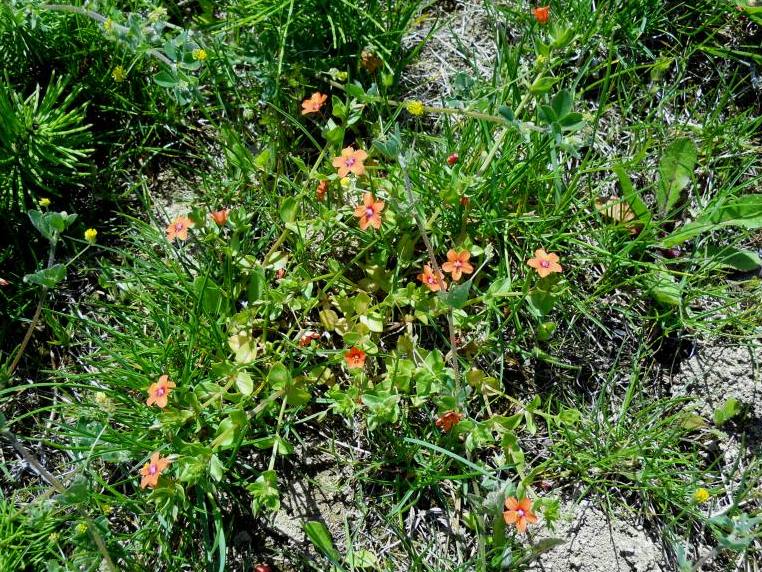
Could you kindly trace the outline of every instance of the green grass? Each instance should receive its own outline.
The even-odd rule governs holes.
[[[666,558],[687,570],[711,547],[718,561],[752,564],[759,555],[759,463],[746,440],[752,403],[727,422],[695,415],[697,395],[674,399],[662,384],[684,345],[749,340],[759,335],[759,105],[749,95],[750,74],[744,58],[718,52],[728,29],[744,45],[753,40],[733,5],[619,1],[551,3],[551,22],[542,27],[525,10],[487,3],[496,44],[491,74],[463,73],[438,87],[455,89],[417,114],[404,93],[406,65],[431,53],[401,41],[416,25],[434,21],[443,8],[413,1],[227,2],[169,6],[165,17],[145,2],[103,4],[97,13],[9,4],[0,32],[0,46],[35,71],[29,78],[5,70],[2,89],[26,94],[51,73],[68,78],[73,105],[86,109],[94,150],[79,192],[61,176],[62,194],[40,212],[77,211],[82,219],[37,241],[13,240],[0,257],[1,299],[9,319],[0,332],[4,370],[0,392],[4,456],[1,545],[5,567],[58,570],[109,568],[108,557],[117,569],[224,570],[268,561],[284,569],[449,571],[523,569],[544,554],[540,533],[562,520],[561,507],[586,499],[668,545]],[[340,475],[341,513],[323,530],[312,507],[294,517],[309,531],[307,543],[284,542],[272,523],[294,479],[318,484],[321,471]],[[418,279],[425,265],[443,264],[450,249],[469,251],[474,271],[437,294]],[[506,496],[531,497],[542,522],[525,537],[503,522]],[[347,146],[367,151],[366,174],[341,180],[331,162]],[[179,188],[191,194],[189,240],[168,240],[164,228],[178,213]],[[366,192],[384,202],[381,228],[361,230],[355,210]],[[155,488],[140,488],[141,469],[156,451],[171,462]],[[563,271],[542,279],[527,263],[539,248],[559,255]],[[175,384],[165,408],[146,405],[149,387],[165,374]],[[12,436],[43,463],[50,476],[22,470]],[[316,90],[330,95],[321,113],[303,116],[300,103]],[[712,450],[717,439],[739,446],[739,462],[730,467]],[[7,210],[8,228],[35,231],[16,207]],[[452,37],[470,70],[478,70],[463,37]],[[350,347],[365,351],[363,367],[347,367]],[[437,420],[450,411],[464,417],[445,432]],[[47,283],[56,262],[66,265],[66,278]],[[208,214],[230,207],[227,223],[218,226]],[[98,229],[97,247],[81,240],[86,227]],[[125,82],[112,81],[116,64],[128,69]],[[708,505],[693,498],[702,486],[711,492]],[[42,271],[50,240],[58,256]],[[48,164],[33,153],[22,156],[40,169]],[[156,182],[171,167],[171,190]],[[315,192],[320,181],[329,183],[324,201]],[[39,298],[45,310],[32,319]]]

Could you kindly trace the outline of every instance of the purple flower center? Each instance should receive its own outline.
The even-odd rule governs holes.
[[[346,167],[350,168],[355,164],[356,160],[354,157],[350,157],[346,159],[345,163]]]
[[[151,464],[149,467],[148,473],[151,475],[157,474],[158,468],[155,464]]]
[[[175,226],[175,230],[178,232],[182,231],[184,227],[184,224],[182,223],[176,223]]]
[[[167,390],[163,387],[159,387],[156,391],[156,395],[159,397],[161,397],[165,395],[166,391]]]
[[[370,207],[366,207],[365,211],[366,217],[370,218],[371,217],[374,215],[374,210],[373,208],[369,206]]]
[[[519,517],[524,517],[525,515],[525,511],[523,509],[519,509],[516,511]]]
[[[550,266],[550,262],[547,260],[542,260],[540,263],[540,265],[544,268],[549,268]]]

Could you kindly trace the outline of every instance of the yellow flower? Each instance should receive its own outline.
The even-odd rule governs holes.
[[[348,188],[351,182],[350,178],[345,176],[346,177],[341,178],[340,181],[341,186],[346,189],[347,188]]]
[[[95,243],[97,235],[97,230],[92,228],[90,228],[85,231],[84,236],[84,237],[86,241],[91,243]]]
[[[424,103],[419,100],[413,100],[406,103],[406,109],[411,115],[416,116],[422,116],[425,111]]]
[[[536,57],[536,64],[537,66],[541,66],[545,64],[548,60],[547,56],[541,54]]]
[[[125,81],[127,77],[127,73],[123,67],[120,65],[114,68],[111,74],[114,81],[118,83]]]
[[[50,206],[51,202],[49,198],[40,198],[38,202],[39,206],[43,207],[47,207]]]
[[[702,504],[706,502],[710,497],[710,492],[706,488],[700,487],[694,491],[692,497],[693,501],[697,504]]]
[[[76,525],[75,529],[76,533],[81,535],[87,532],[88,528],[88,524],[82,522]]]
[[[197,48],[192,51],[192,56],[194,60],[201,61],[205,61],[207,58],[207,54],[205,50],[201,48]]]
[[[105,504],[102,507],[102,511],[105,515],[109,515],[113,512],[113,508],[111,505]]]
[[[113,26],[113,21],[111,18],[107,18],[103,23],[103,27],[105,31],[109,32],[112,30]]]
[[[59,541],[60,537],[59,533],[55,532],[52,532],[49,536],[49,541],[51,544],[55,544]]]
[[[348,73],[345,71],[337,71],[335,75],[337,80],[341,82],[343,82],[347,81],[348,77]]]

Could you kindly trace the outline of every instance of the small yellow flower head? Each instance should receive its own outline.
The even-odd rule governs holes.
[[[340,179],[340,183],[342,187],[346,189],[347,188],[350,186],[351,181],[349,177],[344,177]]]
[[[204,62],[207,58],[207,54],[205,50],[201,48],[197,48],[192,51],[192,56],[194,60]]]
[[[425,111],[424,103],[419,100],[413,100],[406,103],[405,107],[408,112],[409,113],[414,116],[422,116]]]
[[[55,532],[52,532],[49,536],[49,541],[51,544],[55,544],[59,541],[60,537],[59,533]]]
[[[90,243],[95,243],[97,235],[97,230],[92,228],[90,228],[85,231],[84,236],[85,240]]]
[[[345,71],[337,71],[335,75],[337,80],[341,82],[343,82],[347,81],[348,77],[348,73]]]
[[[693,492],[692,498],[695,504],[702,504],[706,502],[710,497],[710,492],[706,488],[700,487]]]
[[[113,401],[103,392],[97,392],[95,395],[95,401],[98,406],[104,411],[108,413],[113,413],[115,410],[115,405]]]
[[[108,504],[104,504],[101,508],[102,508],[102,512],[106,515],[110,515],[113,511],[113,507],[112,506]]]
[[[120,83],[126,80],[127,76],[127,73],[123,67],[120,65],[114,68],[111,74],[113,79],[116,83]]]
[[[86,533],[88,529],[88,525],[84,522],[80,522],[75,528],[76,533],[81,535]]]
[[[536,57],[536,64],[538,67],[544,65],[548,60],[547,56],[541,54]]]
[[[107,18],[103,23],[103,27],[105,31],[110,32],[113,28],[113,21],[111,18]]]
[[[39,206],[44,208],[50,206],[51,202],[52,201],[48,198],[40,198],[38,202]]]

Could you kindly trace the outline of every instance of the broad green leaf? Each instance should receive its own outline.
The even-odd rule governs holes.
[[[209,472],[211,477],[217,482],[221,481],[224,473],[224,466],[215,453],[210,457],[209,468]]]
[[[762,267],[762,260],[756,252],[749,250],[743,250],[728,246],[724,247],[714,246],[708,246],[706,250],[706,255],[709,266],[715,265],[720,267],[731,268],[739,271],[746,272],[754,271]]]
[[[693,222],[683,225],[661,241],[660,246],[667,248],[677,245],[702,233],[727,226],[737,226],[750,229],[762,228],[762,194],[751,194],[735,198],[709,209]]]
[[[656,200],[662,214],[666,215],[672,210],[679,200],[681,192],[690,182],[697,158],[697,151],[694,142],[687,138],[679,138],[669,145],[661,159],[659,167],[660,180],[656,190]]]
[[[468,299],[470,290],[472,283],[471,279],[461,284],[454,284],[442,297],[447,305],[457,309],[463,308]]]
[[[279,388],[284,386],[291,381],[291,374],[284,364],[280,363],[275,363],[268,374],[268,381],[274,388]]]
[[[66,266],[61,264],[56,264],[48,268],[43,269],[34,273],[25,275],[23,279],[25,283],[35,284],[51,288],[55,287],[59,283],[66,277]]]
[[[733,398],[730,398],[714,411],[713,416],[714,423],[719,426],[720,426],[739,414],[741,411],[741,406],[737,399]]]
[[[237,374],[235,383],[238,390],[242,395],[248,396],[252,394],[253,390],[253,381],[250,375],[246,371],[242,371]]]
[[[656,301],[662,304],[674,306],[678,306],[681,304],[682,294],[680,286],[672,275],[665,271],[656,271],[647,276],[646,281],[648,285],[648,291],[651,297]]]
[[[556,116],[559,120],[564,118],[571,112],[573,104],[573,98],[571,93],[569,90],[563,89],[558,92],[552,99],[551,104],[553,110]]]
[[[248,302],[252,304],[263,299],[267,284],[264,272],[261,268],[258,267],[253,269],[249,276],[247,292]]]
[[[324,523],[317,521],[310,521],[304,524],[304,530],[307,536],[316,548],[323,554],[331,560],[335,562],[339,562],[340,556],[334,545],[329,531]]]
[[[545,76],[547,77],[541,77],[536,79],[530,87],[530,92],[534,95],[541,95],[548,92],[553,86],[557,82],[557,78],[551,77]]]
[[[298,205],[297,200],[293,197],[288,197],[283,200],[279,212],[281,220],[285,223],[291,223],[295,222],[296,218],[297,211]]]

